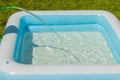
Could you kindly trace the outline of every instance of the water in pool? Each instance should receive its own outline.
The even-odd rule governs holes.
[[[38,33],[26,32],[23,39],[22,53],[21,58],[21,63],[30,64],[116,64],[116,62],[114,56],[113,56],[111,51],[106,41],[101,33],[96,31],[92,32],[76,32],[72,31],[70,32],[57,32],[59,35],[61,39],[57,39],[55,34],[50,32],[44,32]]]

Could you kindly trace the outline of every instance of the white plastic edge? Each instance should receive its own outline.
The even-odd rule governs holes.
[[[17,35],[13,33],[11,34],[5,35],[2,40],[0,50],[0,71],[10,74],[120,74],[120,66],[119,64],[113,65],[27,65],[16,63],[13,59],[13,54],[15,45],[16,37]],[[71,10],[67,11],[31,11],[35,14],[44,15],[101,15],[105,17],[111,25],[119,37],[120,39],[120,24],[118,19],[112,14],[106,11],[96,10]],[[14,25],[18,28],[19,21],[22,16],[27,15],[29,15],[26,13],[21,11],[14,14],[10,17],[6,26],[7,28],[10,25]],[[6,61],[9,61],[9,64],[6,64]]]

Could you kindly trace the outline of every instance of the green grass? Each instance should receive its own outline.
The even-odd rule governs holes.
[[[0,7],[9,6],[16,6],[24,8],[28,10],[106,10],[112,12],[114,14],[120,19],[120,0],[0,0]],[[17,11],[15,10],[9,10],[5,11],[1,11],[0,14],[0,35],[1,37],[4,31],[5,25],[9,16],[15,12]]]

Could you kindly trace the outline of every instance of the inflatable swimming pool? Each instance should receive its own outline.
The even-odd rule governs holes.
[[[59,62],[55,62],[59,57],[52,54],[54,56],[50,56],[48,54],[42,55],[48,52],[44,52],[44,48],[34,48],[39,45],[37,45],[32,43],[36,43],[39,44],[39,43],[34,37],[34,35],[37,39],[39,36],[37,36],[40,32],[41,34],[39,39],[48,40],[46,39],[51,40],[53,39],[51,33],[51,31],[47,28],[45,24],[39,22],[37,19],[30,15],[24,12],[18,12],[12,15],[9,19],[6,26],[4,35],[1,42],[0,51],[0,78],[4,80],[28,80],[26,79],[33,80],[97,80],[119,80],[120,78],[120,47],[119,49],[120,41],[120,23],[118,19],[112,14],[108,12],[104,11],[94,10],[82,10],[78,11],[33,11],[31,12],[37,15],[47,22],[58,34],[63,34],[68,36],[72,36],[72,38],[62,38],[68,42],[68,46],[70,46],[74,46],[74,44],[79,46],[75,47],[73,50],[78,51],[76,55],[77,57],[78,63],[73,60],[73,63],[69,63],[70,59],[72,58],[65,57],[68,61],[69,62],[64,61],[67,63],[62,64]],[[22,48],[26,46],[28,48],[29,48],[24,57],[27,57],[22,61],[22,57],[23,53],[25,53],[23,50],[27,50]],[[38,62],[33,59],[38,59],[38,61],[42,60],[43,57],[49,56],[48,57],[44,59],[45,60],[50,61],[52,57],[52,61],[48,63],[44,61],[42,62]],[[84,44],[80,44],[80,42],[85,43],[85,46],[88,44],[92,46],[88,47],[83,46]],[[99,59],[91,61],[91,63],[87,63],[87,61],[89,61],[95,58],[97,57]],[[24,38],[29,32],[31,34],[25,38]],[[94,46],[90,44],[90,42],[95,43]],[[88,54],[93,56],[90,57],[86,57]],[[81,55],[84,55],[85,58],[82,59]],[[79,36],[78,35],[82,35],[82,40]],[[32,54],[33,52],[39,54]],[[24,62],[24,61],[28,61],[27,60],[31,62]],[[94,42],[94,38],[98,38],[95,40]],[[74,43],[70,41],[74,40]],[[82,49],[84,47],[88,49]],[[108,62],[112,60],[112,63]],[[92,62],[96,62],[93,65]],[[78,49],[76,48],[81,45]],[[34,44],[32,45],[32,46],[28,44]],[[72,51],[71,47],[69,47],[70,49]],[[105,58],[103,58],[99,57],[101,56]],[[88,32],[89,33],[84,33],[84,32]],[[54,40],[51,42],[55,42]],[[23,43],[27,43],[27,44],[23,44]],[[55,58],[57,57],[57,59],[53,59]],[[69,56],[70,54],[66,55]],[[100,61],[100,64],[96,64],[99,63]],[[44,34],[47,33],[49,34]],[[101,38],[99,37],[102,36]],[[85,61],[83,60],[86,59]],[[103,59],[105,60],[100,60]],[[104,62],[103,64],[101,63]]]

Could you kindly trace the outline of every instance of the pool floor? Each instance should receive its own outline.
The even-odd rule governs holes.
[[[101,33],[97,31],[89,31],[85,32],[81,31],[70,31],[66,32],[57,32],[58,36],[59,34],[59,39],[54,33],[50,32],[40,32],[38,33],[26,32],[23,39],[22,49],[21,62],[21,63],[28,64],[117,64],[115,59],[107,43],[107,42]]]

